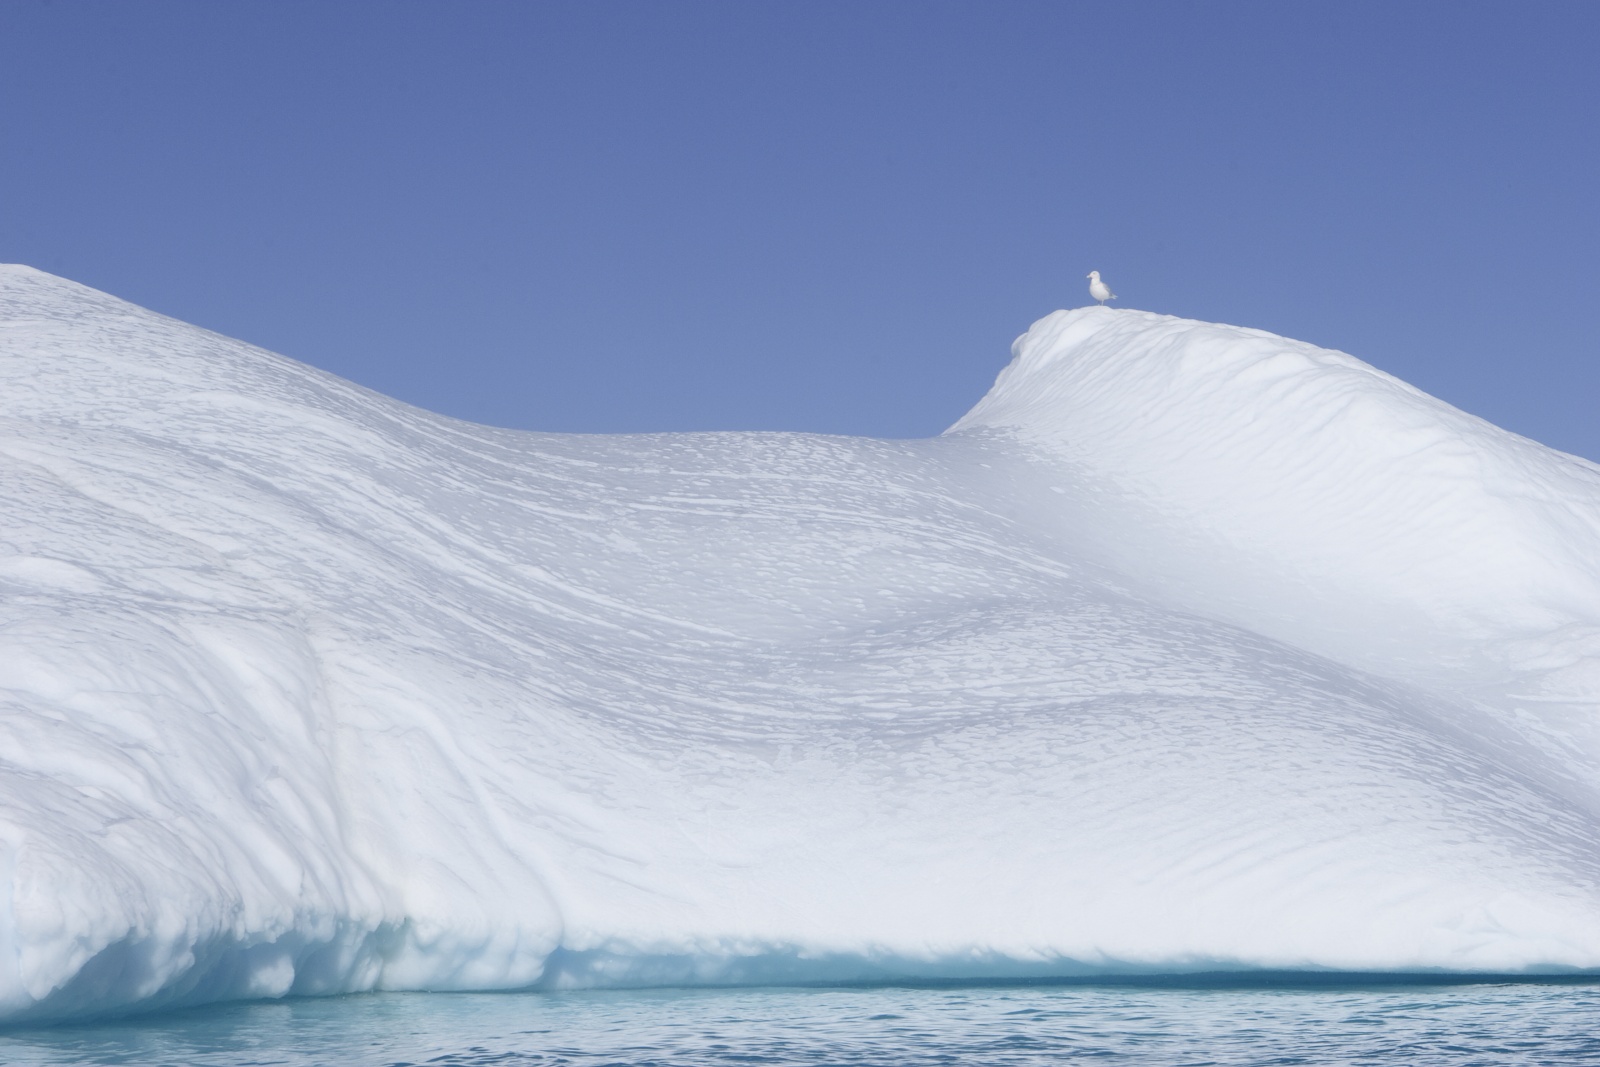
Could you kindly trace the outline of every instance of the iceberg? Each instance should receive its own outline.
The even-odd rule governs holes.
[[[357,991],[1041,976],[1246,969],[1555,972],[1600,969],[1600,467],[1493,427],[1344,354],[1251,330],[1099,306],[1049,314],[1018,340],[992,391],[945,435],[915,442],[769,432],[586,436],[489,429],[426,413],[293,361],[22,266],[0,271],[0,1022],[52,1020],[228,999]]]

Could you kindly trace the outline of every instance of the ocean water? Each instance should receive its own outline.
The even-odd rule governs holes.
[[[387,994],[235,1004],[90,1025],[0,1032],[0,1062],[9,1065],[181,1065],[185,1067],[420,1067],[426,1065],[919,1065],[1018,1067],[1044,1064],[1169,1065],[1405,1064],[1414,1065],[1600,1064],[1600,984],[1487,983],[1216,987],[1056,986],[605,991],[501,994]]]

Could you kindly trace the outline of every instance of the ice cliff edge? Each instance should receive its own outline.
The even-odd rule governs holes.
[[[775,433],[575,437],[494,430],[433,416],[283,358],[31,270],[0,267],[0,1018],[49,1019],[239,997],[363,990],[1026,975],[1264,967],[1501,970],[1600,968],[1600,797],[1594,759],[1595,469],[1452,410],[1347,357],[1269,335],[1119,310],[1060,312],[1035,326],[991,394],[945,437],[910,443]]]

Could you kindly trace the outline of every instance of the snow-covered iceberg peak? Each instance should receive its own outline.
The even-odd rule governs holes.
[[[1596,471],[1447,408],[1349,358],[1262,334],[1118,310],[1058,313],[1031,331],[994,390],[952,434],[915,442],[784,434],[549,435],[475,427],[406,406],[303,365],[26,268],[0,268],[0,1021],[58,1018],[225,998],[360,990],[1032,975],[1266,967],[1493,970],[1600,968],[1600,782],[1583,674],[1594,662]]]
[[[1065,470],[1099,491],[1095,533],[1103,550],[1190,606],[1361,664],[1467,688],[1493,686],[1537,700],[1600,701],[1600,467],[1499,429],[1343,353],[1253,330],[1133,311],[1090,307],[1048,315],[1014,343],[1014,358],[989,394],[951,430],[1001,429],[1064,462]]]

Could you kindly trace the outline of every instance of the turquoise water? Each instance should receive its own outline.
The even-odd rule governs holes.
[[[0,1033],[0,1062],[9,1065],[181,1065],[185,1067],[399,1067],[403,1065],[730,1065],[1036,1065],[1074,1063],[1148,1065],[1416,1064],[1421,1065],[1600,1064],[1600,985],[1500,984],[1318,988],[1165,988],[1062,986],[955,988],[788,989],[492,994],[389,994],[237,1004],[121,1022]]]

